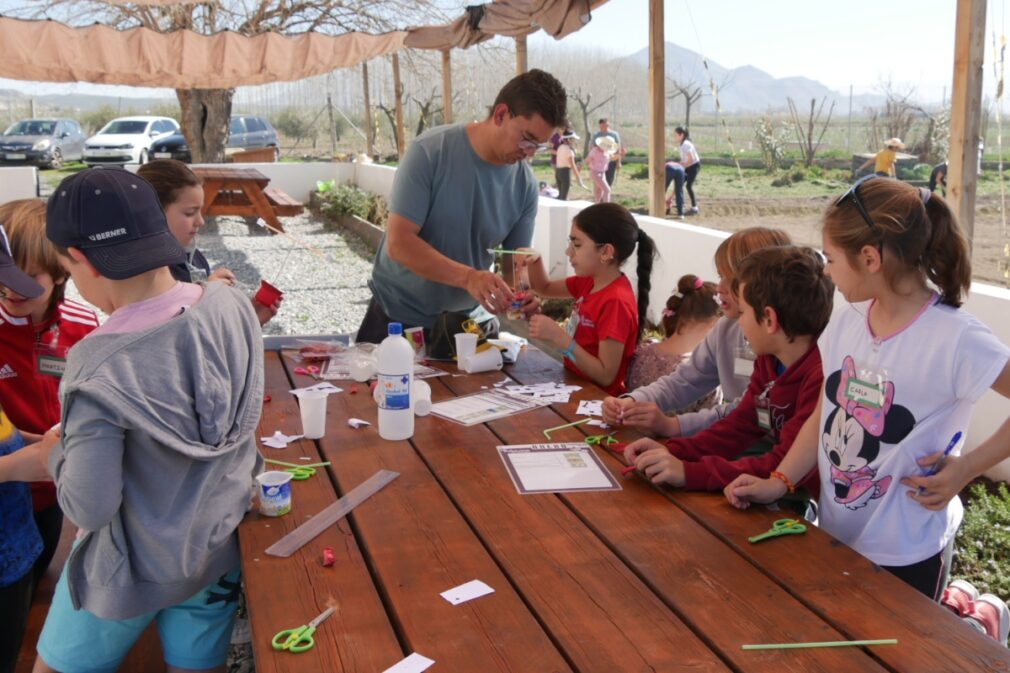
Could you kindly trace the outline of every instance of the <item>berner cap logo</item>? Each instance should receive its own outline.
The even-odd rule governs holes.
[[[126,228],[119,228],[95,234],[88,235],[88,239],[95,242],[104,240],[118,236],[125,235],[127,234]]]

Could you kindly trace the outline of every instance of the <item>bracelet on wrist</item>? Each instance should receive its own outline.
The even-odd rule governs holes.
[[[790,480],[788,476],[783,473],[779,471],[773,471],[770,476],[783,482],[787,488],[788,493],[795,493],[796,487],[794,483]]]
[[[564,350],[560,351],[564,358],[571,360],[573,362],[575,362],[575,354],[574,352],[577,344],[574,338],[573,338],[568,346]]]

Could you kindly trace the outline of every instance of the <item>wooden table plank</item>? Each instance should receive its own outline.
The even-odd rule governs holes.
[[[885,670],[859,649],[832,650],[818,649],[787,652],[744,652],[739,647],[746,643],[840,640],[844,638],[736,553],[646,484],[634,479],[625,479],[623,491],[578,494],[518,496],[496,455],[479,466],[487,473],[480,486],[491,492],[495,481],[504,482],[514,496],[526,503],[549,503],[562,506],[581,520],[581,534],[593,533],[611,549],[615,566],[628,573],[625,563],[639,576],[631,582],[659,595],[664,614],[674,614],[734,669],[758,673],[855,670],[880,673]],[[554,410],[544,408],[489,423],[503,443],[543,443],[542,429],[563,423]],[[497,373],[449,379],[445,382],[457,396],[471,393],[501,378]],[[491,453],[488,442],[495,442],[494,435],[480,443],[475,437],[464,457],[452,458],[453,447],[443,448],[444,460],[454,462],[447,469],[455,476],[461,472],[460,462]],[[620,621],[608,626],[615,636],[626,625],[629,644],[637,645],[642,630],[637,624]],[[551,434],[557,441],[581,441],[584,435],[571,428]],[[580,615],[587,631],[606,623],[597,615]],[[688,651],[685,646],[699,641],[691,637],[690,642],[668,649],[667,656],[679,657]],[[594,670],[630,670],[626,654],[618,667],[604,665]],[[445,435],[458,426],[442,420],[436,430]],[[603,393],[593,385],[583,383],[587,398]],[[521,505],[506,506],[512,520],[521,514]],[[656,670],[667,669],[676,662],[649,662]],[[592,586],[592,577],[577,576],[578,585]],[[609,468],[619,475],[617,462],[605,456]],[[593,569],[613,584],[613,569],[608,573]],[[640,619],[660,619],[662,614],[641,614]],[[578,403],[554,406],[574,409]],[[463,509],[469,514],[475,509],[463,503]],[[529,536],[539,541],[544,532]],[[583,541],[585,549],[594,546]]]
[[[253,633],[253,643],[257,673],[317,671],[376,673],[405,656],[347,521],[339,522],[290,558],[284,559],[265,555],[266,548],[337,498],[325,471],[320,469],[315,477],[293,484],[292,512],[282,517],[263,517],[255,511],[247,515],[239,530],[244,580]],[[269,436],[277,429],[289,434],[301,434],[300,416],[277,352],[265,353],[266,392],[273,400],[265,405],[258,436]],[[271,649],[271,638],[280,630],[304,624],[324,610],[329,599],[336,601],[337,611],[315,632],[316,647],[298,655]],[[312,462],[321,462],[318,450],[313,441],[301,440],[282,450],[263,448],[264,456],[299,464],[298,456],[309,456]],[[333,549],[336,559],[334,567],[322,567],[320,550],[326,545]]]
[[[368,558],[376,581],[380,584],[389,615],[408,650],[416,651],[437,661],[441,671],[540,673],[572,670],[449,497],[408,442],[389,442],[378,438],[376,405],[364,385],[357,394],[349,394],[350,383],[340,382],[345,392],[330,396],[327,434],[320,442],[324,455],[333,462],[332,475],[340,491],[345,492],[382,468],[398,471],[401,476],[349,515],[358,540]],[[451,606],[439,593],[478,577],[494,588],[496,593],[458,606]],[[347,427],[346,420],[352,416],[373,422],[372,426],[358,430]]]
[[[743,513],[730,507],[720,495],[664,489],[665,495],[679,508],[735,550],[809,609],[849,639],[899,638],[899,642],[915,646],[882,647],[873,649],[874,656],[894,671],[917,673],[924,670],[958,672],[974,670],[1010,671],[1010,651],[970,627],[952,613],[929,600],[907,585],[819,529],[812,527],[802,539],[802,563],[797,563],[793,545],[770,544],[750,545],[745,538],[768,527],[780,514],[756,507]],[[534,349],[529,349],[510,373],[523,384],[559,379],[561,365]],[[559,413],[567,420],[577,420],[575,404],[557,405]],[[587,388],[572,396],[572,401],[601,398],[603,394]],[[630,437],[633,433],[622,431],[622,436]],[[577,381],[566,372],[566,380]]]

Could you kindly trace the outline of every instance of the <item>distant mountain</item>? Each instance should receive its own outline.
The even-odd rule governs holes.
[[[692,88],[700,86],[705,95],[698,104],[702,111],[710,112],[716,108],[710,94],[709,77],[718,85],[721,108],[728,112],[779,110],[787,107],[787,98],[792,97],[802,109],[812,98],[818,101],[825,97],[836,102],[836,114],[848,108],[848,93],[838,93],[817,81],[804,77],[776,78],[751,65],[728,69],[709,59],[707,71],[701,54],[667,41],[665,45],[665,68],[667,77]],[[642,68],[648,69],[649,56],[647,48],[618,60],[618,64],[629,63]],[[883,104],[883,96],[862,95],[853,97],[853,110],[859,112],[865,107]],[[667,82],[667,94],[672,93]]]
[[[177,105],[177,100],[174,96],[168,97],[118,97],[75,93],[63,94],[48,94],[33,96],[11,89],[0,89],[0,104],[14,102],[20,107],[24,107],[31,97],[35,99],[37,112],[48,114],[47,110],[59,109],[61,114],[72,116],[76,112],[85,112],[108,106],[124,114],[131,110],[137,113],[143,113],[168,105]]]

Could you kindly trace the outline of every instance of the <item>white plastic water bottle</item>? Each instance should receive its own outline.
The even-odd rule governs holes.
[[[414,350],[403,334],[402,323],[390,322],[388,328],[388,335],[377,348],[378,389],[378,427],[380,436],[387,440],[403,440],[411,437],[414,429],[414,415],[411,406],[411,386],[413,378]]]

